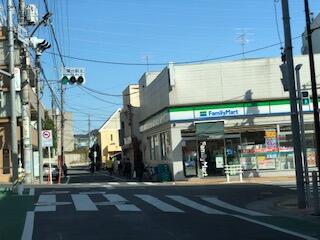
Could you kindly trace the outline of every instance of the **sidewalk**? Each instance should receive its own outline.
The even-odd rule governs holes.
[[[274,224],[280,227],[305,234],[320,239],[320,216],[314,216],[312,205],[308,208],[304,209],[299,209],[297,203],[297,196],[293,194],[280,197],[274,197],[266,198],[262,200],[249,203],[246,206],[247,209],[255,210],[261,212],[269,214],[274,217],[270,218],[266,217],[261,218],[256,220],[261,220],[267,223]]]
[[[187,179],[189,180],[178,181],[174,181],[175,185],[202,185],[223,184],[228,184],[225,176],[218,176],[220,177],[216,177],[198,178],[198,177]],[[243,182],[240,184],[247,183],[248,183],[269,184],[274,182],[289,183],[294,183],[295,181],[295,177],[287,176],[277,176],[275,177],[257,177],[243,178]],[[232,177],[230,183],[231,184],[240,183],[239,178],[240,177]]]
[[[27,196],[19,196],[16,194],[9,191],[0,190],[0,213],[1,211],[0,220],[0,239],[13,240],[17,239],[21,239],[22,232],[24,227],[25,219],[27,211],[33,210],[33,203],[34,199],[33,196],[25,195]]]

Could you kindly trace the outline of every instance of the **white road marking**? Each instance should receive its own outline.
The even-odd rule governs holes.
[[[114,187],[110,185],[103,185],[102,187],[106,188],[110,190],[114,189]]]
[[[101,184],[99,183],[89,183],[89,185],[93,186],[97,186]]]
[[[166,196],[184,205],[195,209],[207,214],[215,214],[224,215],[227,213],[211,208],[193,201],[186,198],[182,196],[174,195],[168,195]]]
[[[117,194],[106,194],[102,195],[109,201],[109,203],[114,205],[119,209],[117,210],[124,211],[130,211],[134,212],[135,211],[142,211],[138,207],[133,204],[127,204],[128,200]]]
[[[35,188],[30,188],[29,193],[30,196],[34,196],[35,194]]]
[[[232,215],[231,213],[231,216],[244,220],[250,222],[260,225],[261,225],[268,228],[281,232],[298,237],[308,240],[317,240],[316,238],[312,237],[302,234],[296,232],[281,228],[277,226],[270,224],[262,222],[257,220],[251,219],[250,218],[238,215]]]
[[[138,185],[138,183],[136,182],[125,182],[129,185]]]
[[[56,195],[40,195],[38,201],[37,205],[35,209],[35,212],[49,212],[56,211]]]
[[[65,184],[69,184],[70,178],[72,177],[68,176],[67,175],[67,180]]]
[[[166,203],[160,200],[159,199],[149,195],[139,194],[135,194],[135,196],[148,203],[159,209],[164,212],[171,212],[180,213],[184,212],[184,211]]]
[[[35,212],[31,211],[28,211],[26,215],[26,217],[23,232],[21,238],[21,240],[32,240],[33,235],[34,221]]]
[[[52,194],[50,195],[62,194],[66,194],[71,192],[69,191],[52,191],[48,192],[42,192],[41,194],[48,195]]]
[[[224,208],[238,212],[248,215],[253,216],[270,216],[270,215],[254,211],[238,207],[234,205],[232,205],[223,201],[222,201],[215,197],[200,197],[204,200],[210,203],[218,206]]]
[[[91,191],[88,191],[84,192],[79,192],[79,194],[86,194],[84,195],[95,194],[95,195],[98,194],[104,194],[107,192],[103,191],[95,191],[89,192]]]
[[[157,183],[151,182],[142,182],[143,184],[148,185],[155,185]]]
[[[96,206],[92,200],[90,199],[88,195],[80,194],[71,194],[72,199],[74,203],[74,205],[77,211],[96,211],[98,210]]]
[[[108,182],[109,185],[120,185],[120,183],[118,182]]]

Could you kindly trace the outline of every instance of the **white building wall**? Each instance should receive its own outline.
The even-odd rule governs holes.
[[[174,71],[174,76],[169,76],[174,79],[174,84],[170,93],[170,105],[193,105],[209,103],[236,102],[256,100],[270,99],[289,98],[288,93],[283,91],[281,80],[281,72],[279,66],[282,63],[280,57],[274,58],[252,59],[218,63],[197,64],[187,65],[173,65]],[[307,56],[298,56],[294,58],[295,64],[303,64],[301,71],[301,79],[302,85],[306,83],[310,82],[309,65],[309,61]],[[318,53],[315,57],[317,75],[319,74],[320,60],[320,56]]]
[[[164,68],[162,72],[157,74],[158,73],[153,73],[150,75],[147,73],[143,75],[139,82],[140,94],[141,117],[141,121],[142,120],[148,117],[164,108],[166,108],[169,104],[169,82],[168,69]]]
[[[320,29],[313,31],[312,36],[313,53],[320,53]],[[308,54],[308,42],[306,36],[306,30],[302,35],[302,46],[301,53],[304,54]],[[314,20],[311,25],[311,29],[315,29],[319,27],[320,27],[320,14],[318,14],[316,18]]]

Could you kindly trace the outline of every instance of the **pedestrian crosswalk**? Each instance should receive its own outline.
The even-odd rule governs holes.
[[[68,185],[76,187],[79,186],[83,186],[102,187],[112,189],[115,187],[137,187],[156,186],[162,186],[175,185],[174,182],[135,182],[129,181],[131,182],[114,182],[96,183],[98,182],[90,183],[72,183],[68,184]]]
[[[59,211],[59,206],[66,206],[78,212],[94,212],[111,209],[112,208],[122,212],[145,212],[151,209],[156,210],[153,212],[159,212],[180,214],[187,213],[190,211],[195,211],[199,213],[211,215],[225,215],[234,213],[247,215],[250,216],[269,216],[269,215],[251,210],[239,207],[223,201],[215,196],[191,196],[173,195],[155,196],[148,194],[134,194],[124,196],[120,194],[113,194],[106,192],[100,191],[98,192],[83,192],[68,194],[41,194],[38,199],[38,201],[35,205],[35,212],[52,212]]]

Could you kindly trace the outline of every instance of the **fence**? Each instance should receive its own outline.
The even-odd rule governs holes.
[[[230,176],[240,175],[239,176],[240,182],[244,181],[243,180],[243,174],[242,165],[225,165],[225,173],[227,178],[227,182],[230,182]]]

